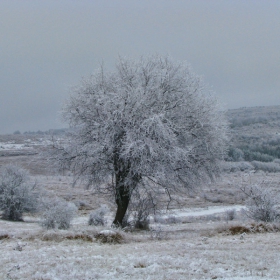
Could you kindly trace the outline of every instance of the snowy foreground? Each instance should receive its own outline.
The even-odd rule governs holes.
[[[104,229],[87,226],[87,216],[80,216],[74,220],[73,227],[69,230],[46,231],[41,229],[35,218],[27,217],[25,223],[16,223],[0,220],[0,279],[133,279],[248,279],[280,279],[280,248],[279,233],[251,233],[239,235],[230,235],[227,230],[232,225],[246,224],[246,222],[239,219],[232,221],[226,221],[223,217],[228,207],[210,207],[206,209],[186,210],[175,211],[171,214],[178,219],[170,223],[163,221],[151,224],[152,231],[127,232],[121,232],[125,241],[121,244],[102,244],[93,239],[83,237],[93,236],[94,232]],[[235,208],[240,211],[240,205]],[[4,238],[7,233],[10,238]],[[193,216],[193,220],[188,219]]]

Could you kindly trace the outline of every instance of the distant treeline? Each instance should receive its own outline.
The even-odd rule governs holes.
[[[64,134],[69,130],[66,128],[62,128],[64,129],[50,129],[46,131],[40,131],[42,130],[34,131],[27,131],[22,133],[24,135],[60,135]],[[13,133],[14,135],[21,134],[21,132],[18,130]]]
[[[264,107],[242,108],[228,111],[227,114],[231,130],[232,137],[227,159],[229,161],[246,161],[251,162],[255,161],[260,162],[272,162],[280,158],[280,106],[267,106],[269,107]]]
[[[245,115],[245,114],[238,116],[233,116],[229,114],[228,119],[229,117],[230,128],[233,128],[245,126],[249,126],[255,124],[267,124],[268,122],[275,121],[279,121],[280,119],[280,111],[278,112],[272,112],[262,115],[248,114],[248,116]]]

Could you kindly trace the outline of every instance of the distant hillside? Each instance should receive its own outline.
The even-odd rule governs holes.
[[[244,108],[229,110],[227,113],[230,125],[231,148],[229,152],[229,159],[238,160],[238,156],[243,157],[244,160],[249,161],[257,160],[258,161],[265,161],[267,162],[272,161],[276,158],[280,158],[280,106],[265,106],[261,107]]]
[[[228,118],[230,127],[230,147],[227,159],[229,161],[251,161],[270,162],[278,160],[280,165],[280,105],[278,106],[246,107],[232,110],[228,110],[226,114]],[[65,133],[70,129],[53,129],[44,132],[40,131],[34,132],[25,132],[21,134],[17,132],[12,135],[0,135],[0,156],[8,155],[31,154],[35,151],[37,154],[37,148],[44,146],[45,140],[49,141],[53,137],[64,137]],[[21,149],[16,149],[16,152],[12,149],[8,149],[4,143],[11,145],[14,144],[22,145]]]

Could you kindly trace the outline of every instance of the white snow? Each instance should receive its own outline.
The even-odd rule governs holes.
[[[80,216],[74,220],[73,227],[69,230],[58,230],[44,231],[40,226],[37,219],[33,217],[25,217],[26,222],[17,223],[0,220],[0,236],[8,232],[11,238],[0,240],[0,279],[68,279],[134,279],[148,279],[152,280],[161,279],[171,280],[206,279],[250,280],[267,279],[280,279],[279,233],[248,234],[243,236],[234,236],[218,233],[217,228],[225,229],[231,222],[216,222],[212,223],[198,222],[163,225],[161,230],[167,230],[166,238],[160,240],[151,237],[151,232],[147,231],[124,233],[125,243],[115,245],[101,244],[96,241],[91,242],[80,239],[69,240],[65,237],[85,234],[93,236],[95,232],[111,233],[112,229],[104,227],[92,227],[87,225],[88,217]],[[174,210],[173,214],[179,217],[199,215],[210,215],[231,209],[242,210],[242,205],[230,206]],[[241,224],[236,221],[232,224]]]
[[[14,150],[14,151],[18,150],[27,149],[31,149],[35,146],[46,146],[52,143],[51,140],[50,140],[46,138],[40,138],[35,140],[27,139],[23,142],[25,143],[15,143],[15,141],[1,142],[0,143],[0,151],[3,150]]]
[[[175,210],[168,211],[169,213],[168,212],[169,216],[171,214],[175,216],[176,217],[194,217],[210,215],[221,213],[223,213],[229,210],[234,210],[239,211],[246,208],[244,207],[246,206],[238,205],[233,205],[231,206],[214,206],[202,208],[184,208],[180,209],[173,211]],[[168,215],[163,215],[163,219],[165,217],[168,217]]]
[[[20,144],[10,143],[6,143],[0,142],[0,150],[20,150],[25,148],[29,148],[31,147],[27,147],[26,144]]]

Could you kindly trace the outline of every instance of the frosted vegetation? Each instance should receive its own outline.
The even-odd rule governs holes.
[[[77,207],[73,203],[65,201],[66,200],[56,197],[41,197],[40,202],[41,225],[47,229],[56,229],[54,228],[63,229],[69,229],[72,221],[77,211]]]
[[[23,213],[39,213],[41,218],[41,225],[47,229],[55,228],[62,229],[69,229],[71,221],[74,217],[77,211],[77,207],[72,203],[68,202],[61,198],[49,196],[46,192],[41,192],[37,187],[35,183],[31,183],[28,172],[23,169],[13,165],[2,166],[0,173],[0,210],[2,210],[1,218],[6,220],[15,221],[23,221]]]
[[[246,194],[247,198],[246,203],[247,208],[245,212],[248,217],[256,221],[271,222],[280,222],[280,216],[279,203],[280,199],[279,192],[271,191],[271,189],[263,184],[261,185],[254,185],[247,188],[242,188],[242,191]]]
[[[9,165],[1,168],[0,171],[0,210],[3,210],[2,217],[3,219],[15,221],[21,221],[22,219],[23,212],[35,212],[37,209],[37,205],[38,195],[36,192],[36,185],[31,183],[30,181],[28,172],[25,170],[16,166]]]
[[[245,108],[233,110],[229,110],[227,113],[231,129],[231,145],[229,149],[227,160],[236,162],[243,161],[255,162],[254,167],[258,170],[262,170],[270,172],[279,172],[280,147],[279,149],[280,141],[280,137],[279,133],[280,125],[280,106],[272,106],[270,107],[265,107]],[[263,162],[264,164],[258,163]]]
[[[108,213],[109,210],[108,207],[107,208],[105,204],[94,211],[90,213],[90,215],[88,223],[89,225],[98,226],[104,226],[108,223],[107,222],[105,218],[105,214]]]
[[[219,161],[224,157],[226,134],[226,122],[218,108],[216,100],[207,89],[199,77],[192,72],[189,66],[183,63],[173,61],[167,57],[153,56],[136,61],[121,58],[114,72],[107,72],[103,69],[99,69],[96,73],[76,87],[64,110],[64,118],[73,128],[68,144],[52,150],[53,159],[59,164],[61,169],[68,169],[72,171],[75,177],[86,181],[87,185],[101,191],[111,192],[118,207],[113,223],[118,226],[122,224],[132,196],[136,193],[156,199],[159,189],[163,189],[170,201],[174,193],[182,189],[189,189],[219,173]],[[156,200],[152,203],[156,208]]]

